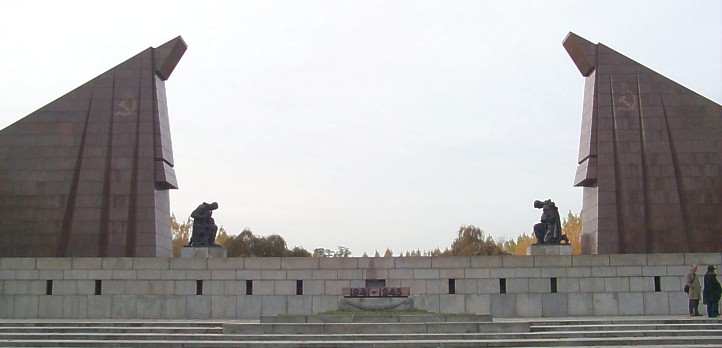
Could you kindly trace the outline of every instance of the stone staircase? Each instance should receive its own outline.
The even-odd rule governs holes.
[[[722,347],[722,320],[698,318],[645,317],[639,318],[541,319],[537,320],[512,319],[490,322],[331,323],[276,323],[207,321],[73,320],[0,320],[0,347],[27,347],[285,347],[538,347],[611,347],[624,346],[657,347]]]

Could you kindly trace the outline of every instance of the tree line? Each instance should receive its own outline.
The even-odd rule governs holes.
[[[309,251],[300,246],[289,248],[284,238],[276,233],[266,236],[254,234],[249,228],[236,235],[230,234],[221,226],[216,236],[216,243],[226,248],[229,257],[352,257],[351,249],[339,245],[335,250],[321,247]],[[522,233],[515,239],[506,241],[502,240],[496,241],[493,237],[474,225],[461,225],[450,246],[444,249],[399,251],[396,255],[401,257],[422,256],[467,256],[490,255],[526,255],[527,248],[536,241],[532,233]],[[582,224],[580,214],[575,214],[570,211],[562,223],[562,233],[566,234],[572,245],[572,255],[581,255],[581,230]],[[171,223],[173,256],[180,256],[181,249],[188,244],[192,228],[192,221],[189,217],[185,222],[180,222],[172,214]],[[394,256],[393,250],[386,248],[382,255],[377,249],[372,257],[390,257]],[[363,253],[362,257],[368,257],[367,253]]]

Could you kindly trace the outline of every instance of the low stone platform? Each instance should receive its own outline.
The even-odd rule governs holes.
[[[546,255],[555,256],[568,256],[572,254],[572,249],[571,245],[567,244],[552,245],[538,244],[533,244],[528,247],[527,251],[527,255],[532,256],[542,256]]]
[[[372,313],[360,313],[356,314],[330,314],[308,315],[293,315],[261,316],[261,323],[421,323],[425,322],[429,323],[434,322],[492,322],[491,315],[485,314],[445,314],[431,313],[409,314],[394,314]]]
[[[415,309],[413,298],[383,297],[367,297],[365,298],[342,298],[339,300],[338,307],[339,310],[354,311],[383,310],[411,310]]]
[[[181,250],[181,258],[227,258],[227,250],[219,245],[214,247],[183,247]]]
[[[241,334],[245,335],[252,334],[291,334],[302,335],[309,334],[364,334],[368,335],[385,334],[415,334],[438,333],[464,333],[529,332],[529,322],[508,322],[502,323],[480,322],[415,322],[413,323],[261,323],[257,324],[245,323],[224,323],[223,328],[223,334]]]

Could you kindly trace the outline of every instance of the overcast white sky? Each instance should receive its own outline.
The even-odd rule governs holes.
[[[722,1],[203,1],[179,2],[125,1],[13,1],[0,4],[0,129],[149,46],[157,46],[180,34],[190,47],[166,85],[179,190],[171,192],[171,210],[184,219],[200,201],[219,201],[216,221],[234,234],[247,227],[260,234],[281,234],[289,243],[307,248],[348,246],[355,256],[389,247],[395,251],[449,246],[460,224],[474,224],[498,238],[510,238],[530,230],[541,214],[531,206],[534,199],[553,198],[563,212],[581,210],[581,189],[572,187],[579,140],[583,79],[560,44],[569,30],[595,42],[601,42],[719,103],[722,98]]]

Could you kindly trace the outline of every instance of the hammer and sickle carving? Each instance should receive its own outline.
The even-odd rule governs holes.
[[[127,97],[120,100],[118,104],[118,108],[116,112],[116,116],[130,116],[136,114],[137,108],[137,101],[133,98]]]
[[[620,110],[624,110],[625,111],[630,110],[634,110],[635,108],[635,96],[630,94],[626,95],[624,95],[620,96],[617,100],[618,104],[617,108]]]

